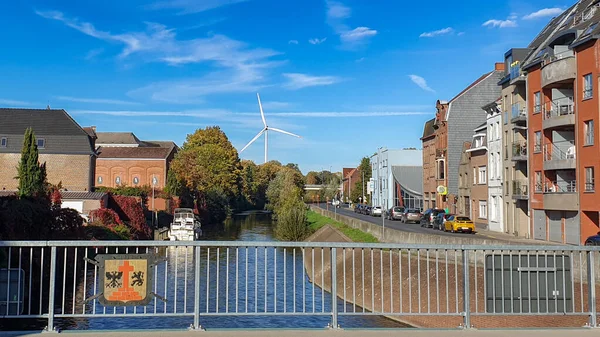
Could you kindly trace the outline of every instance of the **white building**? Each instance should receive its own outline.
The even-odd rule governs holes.
[[[483,107],[487,115],[487,138],[488,160],[488,229],[492,231],[504,232],[506,228],[504,223],[503,214],[504,214],[503,207],[503,169],[502,149],[503,139],[501,119],[501,99],[498,100]]]
[[[412,149],[403,149],[389,150],[385,148],[380,148],[375,155],[370,158],[372,169],[372,176],[374,183],[374,187],[371,200],[373,206],[381,206],[386,209],[396,205],[397,198],[395,188],[395,181],[392,168],[393,166],[422,167],[423,160],[422,150]],[[422,179],[422,175],[419,177]]]

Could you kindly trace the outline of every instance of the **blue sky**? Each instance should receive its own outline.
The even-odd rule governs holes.
[[[380,145],[390,148],[419,147],[423,123],[433,116],[436,99],[451,98],[480,75],[493,69],[494,62],[503,62],[503,53],[512,47],[524,47],[552,17],[573,3],[563,1],[517,0],[490,0],[473,5],[471,1],[379,1],[355,0],[333,1],[229,0],[33,1],[9,1],[0,5],[0,28],[3,46],[0,58],[0,107],[64,108],[83,126],[96,125],[98,131],[130,131],[145,140],[172,140],[182,146],[187,134],[210,125],[220,125],[239,150],[263,128],[255,94],[260,91],[268,125],[301,135],[302,139],[269,132],[269,159],[298,163],[303,171],[357,166],[362,156],[373,154]],[[242,158],[263,162],[264,143],[262,138],[240,154]]]

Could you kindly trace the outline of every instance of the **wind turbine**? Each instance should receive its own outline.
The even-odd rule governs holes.
[[[247,148],[254,142],[262,135],[264,134],[265,138],[265,149],[264,156],[265,154],[264,162],[267,163],[268,157],[268,131],[273,131],[285,134],[299,138],[301,138],[301,136],[279,129],[270,127],[267,125],[262,106],[260,98],[259,93],[257,93],[257,97],[261,115],[262,120],[264,127],[249,143],[240,150],[240,153],[244,151]]]

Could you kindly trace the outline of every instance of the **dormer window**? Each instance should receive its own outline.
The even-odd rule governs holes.
[[[45,139],[43,138],[38,138],[37,141],[37,147],[40,149],[44,149],[45,147]]]
[[[7,146],[7,137],[1,137],[0,140],[0,148],[6,148]]]

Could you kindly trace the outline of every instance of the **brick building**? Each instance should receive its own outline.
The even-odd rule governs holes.
[[[97,132],[98,154],[95,180],[97,186],[116,187],[121,185],[134,186],[154,186],[159,189],[165,187],[169,166],[178,149],[175,143],[168,141],[141,141],[133,133],[107,133]]]
[[[31,126],[35,134],[39,152],[39,163],[46,163],[48,182],[52,184],[61,183],[65,191],[92,191],[94,187],[95,165],[96,160],[95,149],[95,139],[93,130],[83,128],[69,116],[65,110],[59,109],[0,109],[0,190],[7,191],[16,191],[18,187],[17,172],[25,130]]]
[[[487,123],[484,123],[474,130],[473,140],[471,144],[471,148],[465,151],[470,154],[469,159],[472,182],[470,193],[470,200],[471,218],[477,227],[487,229],[488,225],[488,172],[487,168],[488,162],[487,137],[486,131],[487,129]]]
[[[343,200],[346,202],[351,202],[350,198],[351,198],[352,189],[356,188],[356,183],[362,180],[362,177],[360,176],[360,172],[358,168],[343,168],[342,172],[343,176],[342,184],[342,190]]]
[[[434,208],[437,206],[436,200],[436,143],[436,139],[435,130],[433,126],[435,122],[435,118],[425,122],[423,134],[421,138],[423,149],[422,153],[423,157],[423,179],[422,177],[423,185],[423,209]]]

